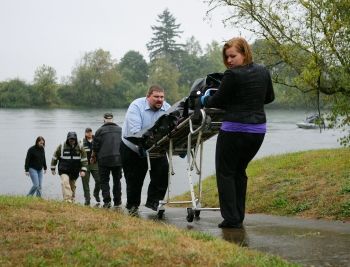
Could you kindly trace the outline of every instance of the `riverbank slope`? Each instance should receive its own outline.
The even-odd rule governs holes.
[[[266,157],[252,161],[247,169],[248,181],[246,213],[259,213],[288,216],[298,216],[308,218],[321,218],[335,220],[341,220],[350,222],[350,148],[315,150]],[[210,176],[203,181],[203,198],[201,202],[202,206],[215,207],[219,206],[217,189],[215,176]],[[190,199],[190,194],[188,192],[175,198],[177,200]]]
[[[282,266],[296,266],[277,257],[261,253],[229,243],[204,233],[180,230],[175,227],[139,218],[131,217],[120,212],[94,208],[54,201],[50,201],[34,198],[0,196],[0,266],[7,266]]]

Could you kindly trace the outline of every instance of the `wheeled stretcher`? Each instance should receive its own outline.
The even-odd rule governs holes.
[[[191,114],[177,125],[171,132],[156,142],[149,148],[146,151],[149,169],[151,169],[150,158],[159,155],[167,154],[169,163],[168,188],[165,198],[158,203],[157,214],[158,218],[162,218],[165,211],[165,204],[191,204],[191,207],[187,207],[187,221],[192,222],[195,217],[199,217],[201,211],[216,210],[220,210],[217,208],[201,207],[202,189],[202,174],[203,143],[207,140],[217,134],[220,128],[224,111],[219,109],[207,108],[201,108],[201,109]],[[171,176],[175,174],[173,163],[173,155],[187,156],[187,175],[191,196],[191,200],[177,201],[170,201],[171,181]],[[196,194],[194,190],[193,177],[194,171],[198,176],[198,193]]]
[[[221,126],[224,113],[222,109],[207,108],[203,108],[199,98],[207,92],[215,92],[220,85],[223,73],[213,73],[206,76],[208,77],[197,79],[192,85],[189,96],[177,102],[150,127],[125,138],[129,141],[138,146],[140,154],[147,156],[148,165],[149,171],[151,167],[150,158],[154,157],[167,155],[169,163],[168,184],[168,189],[164,200],[159,201],[157,212],[158,217],[161,219],[165,211],[164,205],[168,204],[192,204],[187,209],[187,221],[192,222],[195,216],[199,217],[201,210],[218,210],[219,208],[201,208],[202,188],[202,175],[203,143],[210,138],[217,134]],[[191,196],[191,200],[170,202],[171,178],[174,174],[173,155],[187,156],[187,174]],[[194,171],[198,176],[198,181],[199,187],[198,194],[195,194],[192,176]]]

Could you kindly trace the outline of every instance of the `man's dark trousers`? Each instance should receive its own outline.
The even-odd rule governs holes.
[[[130,149],[122,141],[120,150],[124,174],[126,181],[127,203],[126,208],[129,209],[132,207],[139,207],[141,200],[141,195],[144,179],[148,169],[147,158],[139,156],[139,154]],[[168,186],[168,177],[169,165],[166,155],[161,157],[153,158],[150,159],[151,164],[150,177],[150,182],[147,193],[147,203],[154,205],[158,204],[159,200],[163,200]]]
[[[110,189],[109,180],[110,182],[110,173],[112,173],[113,181],[113,201],[115,206],[117,206],[121,204],[121,182],[120,180],[122,176],[121,170],[121,166],[103,166],[99,165],[99,173],[100,177],[102,194],[104,203],[109,203],[111,202]]]

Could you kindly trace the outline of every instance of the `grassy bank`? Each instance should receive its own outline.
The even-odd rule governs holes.
[[[0,196],[0,266],[297,266],[294,264],[290,264],[276,257],[252,251],[199,232],[179,230],[174,227],[142,219],[131,217],[121,213],[59,202],[42,200],[34,198]]]
[[[279,215],[294,215],[311,218],[325,218],[329,219],[350,221],[350,149],[341,149],[319,150],[302,152],[268,157],[253,161],[249,166],[247,172],[249,178],[248,182],[247,199],[247,213],[261,213]],[[203,198],[202,205],[215,207],[219,205],[215,177],[211,176],[204,180],[203,185]],[[176,199],[186,199],[190,198],[189,193],[176,197]]]

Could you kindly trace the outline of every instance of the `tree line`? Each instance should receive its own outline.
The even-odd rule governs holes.
[[[54,68],[46,65],[39,66],[34,73],[33,83],[28,83],[18,78],[0,82],[0,107],[5,108],[28,107],[87,107],[96,108],[103,107],[126,108],[133,99],[145,95],[147,88],[150,84],[158,84],[165,88],[167,101],[173,103],[188,95],[192,83],[197,79],[214,72],[223,72],[225,68],[222,62],[222,43],[215,41],[202,48],[199,42],[193,36],[184,43],[179,42],[182,32],[174,16],[167,9],[158,15],[157,25],[151,26],[154,35],[147,45],[150,58],[149,62],[137,51],[129,51],[118,61],[113,59],[110,52],[102,49],[86,52],[75,66],[70,76],[63,82],[59,82]],[[290,90],[284,85],[276,85],[277,102],[275,105],[287,107],[298,106],[315,106],[315,97],[311,95],[307,96],[297,91]],[[272,59],[266,60],[261,51],[270,46],[267,40],[259,39],[252,44],[255,56],[255,61],[259,63],[270,64]],[[280,75],[290,76],[293,72],[284,67],[273,70]]]
[[[248,0],[237,1],[209,0],[210,12],[219,6],[227,7],[230,16],[224,19],[227,23],[252,32],[257,38],[252,45],[255,62],[265,64],[271,71],[277,100],[271,106],[312,108],[320,113],[326,108],[331,110],[327,119],[333,124],[348,129],[350,124],[350,24],[350,1],[334,1],[312,0],[308,1],[292,0],[265,0],[256,2]],[[126,108],[133,99],[145,95],[147,89],[150,84],[158,84],[165,88],[167,101],[171,104],[188,95],[192,82],[213,72],[223,72],[225,68],[222,62],[222,43],[214,41],[203,48],[193,36],[184,43],[180,42],[182,32],[179,24],[167,8],[156,19],[157,24],[152,26],[153,36],[147,44],[149,55],[149,62],[137,51],[129,51],[118,61],[113,59],[110,52],[102,49],[86,52],[76,65],[69,78],[58,84],[55,68],[45,65],[39,66],[34,74],[34,81],[30,84],[18,79],[14,79],[0,82],[0,107],[85,107],[96,108],[103,107]],[[350,144],[350,133],[340,140],[342,144]]]

